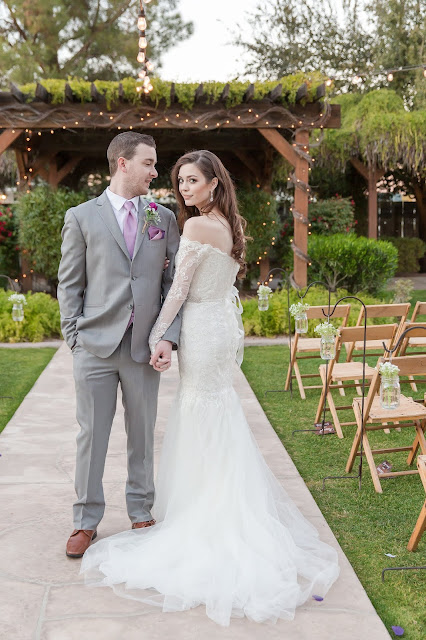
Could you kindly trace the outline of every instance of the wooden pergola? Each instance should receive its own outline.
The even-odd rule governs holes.
[[[254,100],[255,85],[248,85],[241,104],[227,108],[229,85],[225,86],[218,102],[209,105],[201,83],[195,91],[193,108],[186,111],[177,100],[171,84],[170,106],[154,103],[144,95],[137,104],[127,102],[120,84],[117,103],[107,108],[105,97],[92,85],[91,102],[81,103],[69,85],[65,85],[64,103],[52,104],[52,97],[41,84],[37,84],[35,98],[31,101],[14,85],[9,92],[0,92],[0,154],[9,148],[15,150],[21,189],[27,189],[37,174],[55,188],[61,183],[76,187],[81,177],[106,167],[106,149],[111,139],[120,131],[135,130],[153,135],[157,144],[159,173],[168,172],[179,155],[191,149],[207,148],[219,156],[237,181],[253,182],[270,192],[273,173],[274,156],[279,153],[295,168],[290,178],[295,188],[293,211],[294,221],[294,281],[299,286],[307,286],[308,205],[310,197],[309,171],[312,161],[309,151],[309,132],[315,129],[340,128],[340,105],[330,105],[325,99],[325,84],[318,85],[313,93],[308,91],[308,85],[304,83],[299,86],[294,104],[286,104],[282,94],[282,85],[278,84],[261,100]],[[260,262],[262,280],[268,271],[268,260]]]

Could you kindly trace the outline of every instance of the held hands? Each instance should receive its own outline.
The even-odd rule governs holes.
[[[171,364],[172,344],[170,341],[165,340],[161,340],[157,345],[150,359],[149,364],[153,366],[154,370],[159,372],[163,372],[170,368]]]

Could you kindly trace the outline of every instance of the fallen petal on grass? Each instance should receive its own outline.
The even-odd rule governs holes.
[[[400,626],[392,626],[391,628],[395,635],[398,636],[403,636],[404,634],[404,629]]]

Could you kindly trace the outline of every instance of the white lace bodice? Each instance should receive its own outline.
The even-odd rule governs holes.
[[[185,301],[203,303],[224,300],[230,300],[235,294],[234,284],[239,268],[238,263],[229,255],[211,245],[191,240],[182,235],[179,248],[176,258],[176,268],[174,280],[149,338],[151,353],[170,325]]]

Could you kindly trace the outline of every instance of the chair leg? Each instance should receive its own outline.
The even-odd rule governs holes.
[[[416,551],[417,547],[422,536],[426,529],[426,500],[422,508],[414,529],[410,538],[407,548],[410,551]]]
[[[345,396],[345,389],[344,389],[342,381],[338,381],[339,391],[339,392],[341,396]]]
[[[357,424],[358,424],[356,433],[353,442],[346,466],[346,473],[350,473],[352,470],[360,444],[361,438],[361,416],[355,413]]]
[[[417,387],[415,383],[416,382],[414,382],[410,384],[412,390],[416,392],[417,392]],[[413,381],[415,380],[414,376],[408,376],[409,380],[413,380]]]
[[[425,421],[421,422],[415,421],[416,436],[413,443],[412,448],[408,456],[407,460],[407,464],[411,466],[415,460],[419,445],[422,452],[422,454],[426,454],[426,442],[424,434],[425,425]]]
[[[297,362],[294,362],[293,368],[295,373],[298,386],[300,394],[302,399],[306,399],[305,391],[303,385],[303,383],[300,372]]]
[[[315,423],[317,423],[321,421],[324,407],[325,395],[325,373],[321,366],[319,368],[319,373],[322,381],[323,387],[321,391],[320,399],[318,405],[316,414],[315,419]]]
[[[363,437],[363,441],[364,449],[371,475],[376,492],[383,493],[376,467],[375,463],[370,446],[367,434],[365,433]]]
[[[340,421],[336,409],[333,397],[330,389],[327,394],[327,398],[329,409],[330,407],[330,412],[333,418],[334,427],[339,438],[342,439],[344,437],[340,423]]]

